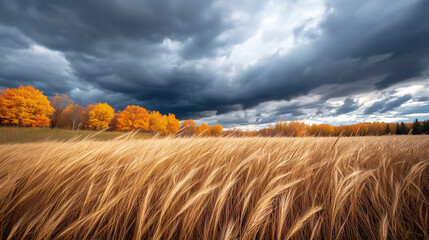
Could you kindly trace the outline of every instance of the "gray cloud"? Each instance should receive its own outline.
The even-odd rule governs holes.
[[[427,96],[422,96],[424,97],[420,97],[416,100],[424,102],[429,100],[429,97]]]
[[[333,1],[329,4],[334,7],[334,13],[328,16],[326,21],[321,24],[323,36],[311,45],[296,49],[285,56],[274,56],[262,62],[256,67],[247,72],[241,79],[242,84],[248,86],[243,92],[243,99],[250,91],[252,98],[247,102],[256,104],[265,100],[278,99],[289,99],[308,92],[317,87],[327,84],[349,84],[361,80],[382,75],[387,75],[383,80],[374,83],[380,90],[395,83],[420,75],[428,65],[424,60],[428,55],[428,48],[423,43],[429,40],[429,25],[428,20],[422,25],[423,19],[429,19],[427,11],[422,9],[429,7],[429,3],[421,1],[416,4],[404,5],[404,3],[390,4],[386,1],[380,1],[376,4],[370,1],[359,2],[359,6],[349,1]],[[401,10],[402,16],[394,19],[397,21],[391,21],[393,15],[385,14],[378,14],[377,7],[382,7],[392,13],[399,5],[403,5]],[[410,26],[422,26],[418,30],[413,30],[411,35],[405,34]]]
[[[377,112],[380,113],[385,113],[385,112],[393,110],[398,107],[412,98],[413,97],[409,94],[399,97],[389,97],[391,98],[381,100],[374,103],[369,107],[365,109],[364,114],[372,114]]]
[[[347,113],[352,112],[358,109],[360,106],[355,100],[351,98],[346,98],[343,104],[343,105],[338,108],[335,112],[336,115],[346,114]]]
[[[73,88],[73,75],[72,70],[61,52],[51,51],[40,46],[34,45],[33,41],[14,28],[0,25],[0,57],[0,86],[9,87],[16,87],[20,85],[32,85],[45,91],[45,93],[52,95],[56,92],[67,92]]]
[[[121,1],[117,0],[99,1],[21,1],[5,0],[0,3],[0,55],[5,56],[0,59],[0,87],[15,87],[21,84],[31,84],[52,95],[56,92],[68,93],[86,104],[92,101],[107,101],[118,109],[130,104],[141,104],[148,108],[175,113],[181,118],[199,118],[251,109],[267,101],[290,100],[309,93],[317,89],[324,89],[319,94],[323,101],[340,97],[348,97],[334,114],[339,115],[357,110],[359,106],[350,96],[359,93],[384,89],[392,85],[418,77],[424,77],[429,66],[429,28],[428,1],[391,2],[387,0],[369,1],[327,1],[324,19],[316,26],[310,26],[310,20],[306,20],[293,31],[293,47],[285,53],[278,51],[254,60],[253,64],[247,66],[219,64],[229,58],[234,47],[245,42],[254,35],[261,21],[260,16],[266,5],[263,1],[241,1],[231,3],[227,1],[170,0],[152,1]],[[308,113],[305,109],[313,109],[316,115],[325,111],[330,107],[324,104],[302,103],[276,109],[265,119],[272,120],[286,115],[298,118]],[[365,110],[364,114],[387,111],[400,105],[405,98],[390,101],[387,107],[375,105]],[[243,116],[236,116],[223,120],[225,124],[244,123]],[[280,34],[271,33],[264,41],[281,40]],[[242,21],[236,15],[245,16]],[[299,3],[291,1],[291,5]]]

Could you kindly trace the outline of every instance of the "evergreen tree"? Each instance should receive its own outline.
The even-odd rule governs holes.
[[[396,135],[398,135],[402,134],[401,129],[399,123],[397,123],[396,126]]]
[[[386,127],[385,134],[388,135],[390,134],[390,127],[388,123],[387,122]]]
[[[420,123],[419,123],[418,119],[416,119],[413,124],[412,129],[412,133],[413,135],[422,134],[421,127]]]
[[[425,134],[429,134],[429,120],[427,120],[423,122],[423,133]]]
[[[405,135],[409,133],[409,129],[408,128],[403,121],[402,123],[401,121],[401,128],[400,126],[401,130],[401,134],[405,134]]]

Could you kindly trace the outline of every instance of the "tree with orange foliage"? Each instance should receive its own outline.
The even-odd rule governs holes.
[[[180,128],[180,121],[177,119],[176,118],[174,114],[169,113],[167,117],[166,115],[167,121],[167,134],[171,135],[172,134],[177,133]]]
[[[122,131],[127,131],[139,129],[145,131],[149,130],[150,116],[150,115],[146,109],[142,107],[133,105],[132,106],[128,106],[122,111],[117,114],[116,118],[116,122],[115,126],[117,130]]]
[[[287,126],[288,137],[289,136],[303,136],[306,134],[306,130],[307,126],[305,123],[297,121],[291,120]]]
[[[84,111],[85,113],[85,108],[77,104],[71,104],[64,110],[63,114],[62,119],[69,123],[71,125],[69,125],[72,130],[78,130],[84,122],[85,120],[85,116]]]
[[[293,121],[293,120],[289,122],[285,120],[281,121],[277,121],[275,125],[271,134],[275,135],[284,136],[302,136],[306,135],[307,125],[301,122],[297,121]]]
[[[54,110],[51,106],[49,101],[42,91],[40,91],[30,86],[25,87],[21,86],[18,88],[6,89],[0,90],[0,121],[2,125],[21,126],[42,127],[49,126],[49,118],[45,115],[50,115]]]
[[[161,114],[157,111],[152,111],[150,114],[150,119],[149,130],[153,132],[154,133],[158,133],[162,135],[166,135],[167,133],[167,127],[168,123],[167,116]]]
[[[196,123],[191,119],[187,120],[186,120],[182,123],[182,127],[181,134],[186,136],[190,136],[198,134],[198,127]]]
[[[309,131],[309,134],[313,136],[331,136],[335,134],[335,130],[334,127],[329,124],[312,124]]]
[[[50,122],[51,128],[55,128],[58,122],[61,118],[61,116],[64,110],[70,105],[74,103],[74,102],[71,98],[70,100],[66,94],[59,95],[57,94],[51,99],[50,103],[54,110],[54,112],[49,116],[51,121]]]
[[[83,120],[83,128],[86,129],[90,129],[89,124],[90,115],[89,114],[94,108],[97,105],[93,104],[89,104],[84,110],[82,114]]]
[[[220,125],[214,125],[209,127],[210,135],[213,136],[217,136],[215,137],[219,136],[222,132],[223,127]]]
[[[210,130],[208,124],[204,123],[202,123],[198,128],[198,134],[201,136],[210,136]]]
[[[108,128],[110,123],[114,116],[114,110],[111,106],[106,103],[100,103],[96,105],[95,105],[92,110],[88,113],[89,117],[88,122],[88,128],[90,129],[99,130]]]

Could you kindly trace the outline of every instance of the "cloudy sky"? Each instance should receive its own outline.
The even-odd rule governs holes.
[[[277,0],[267,1],[257,0],[213,1],[191,0],[87,0],[83,1],[69,0],[1,0],[0,5],[0,88],[33,85],[51,96],[57,93],[65,93],[82,105],[97,102],[106,102],[118,109],[123,109],[126,105],[137,104],[149,109],[175,113],[180,120],[191,118],[212,124],[221,124],[226,127],[259,128],[281,119],[321,123],[344,124],[365,121],[411,121],[416,118],[429,120],[429,0],[392,1],[388,0]]]

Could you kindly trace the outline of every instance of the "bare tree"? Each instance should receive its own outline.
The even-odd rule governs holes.
[[[50,115],[50,120],[51,120],[50,124],[51,128],[55,128],[57,124],[60,119],[63,112],[69,105],[73,104],[74,101],[68,98],[69,97],[65,94],[60,95],[56,94],[51,100],[51,105],[54,109],[54,111],[52,115]]]

